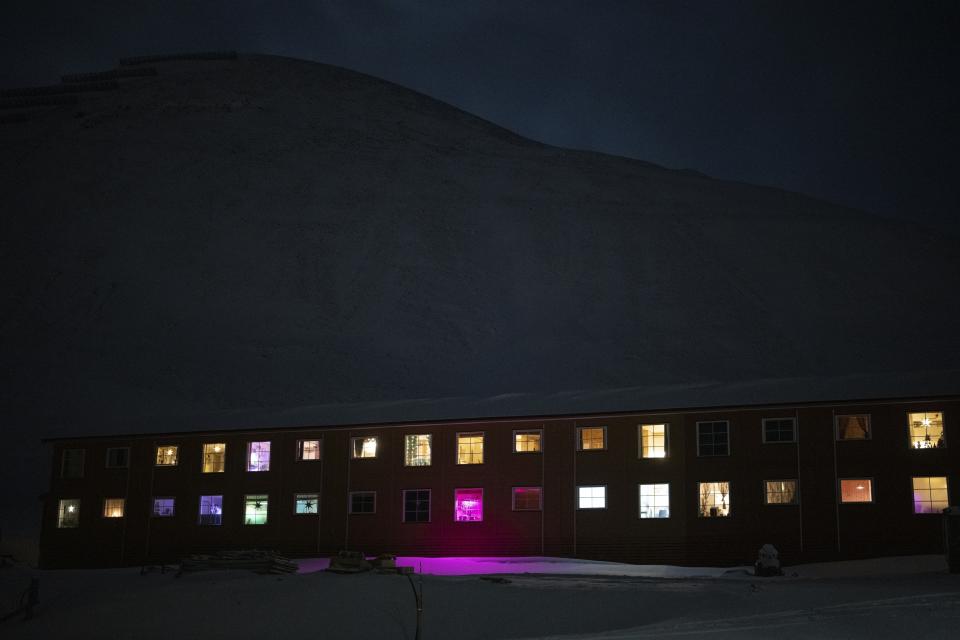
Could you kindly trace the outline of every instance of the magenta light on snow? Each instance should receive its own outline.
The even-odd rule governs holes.
[[[463,522],[476,521],[481,521],[483,518],[483,489],[457,489],[455,493],[455,520]]]

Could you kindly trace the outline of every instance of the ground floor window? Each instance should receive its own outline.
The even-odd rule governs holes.
[[[730,515],[730,484],[726,481],[720,482],[706,482],[698,483],[699,491],[699,517],[725,517]]]
[[[656,484],[639,484],[639,517],[642,519],[655,518],[670,518],[669,483],[658,483]]]
[[[59,501],[58,510],[58,519],[57,528],[75,528],[79,526],[80,499],[64,499]]]
[[[121,518],[124,516],[125,498],[108,498],[104,500],[103,517],[108,518]]]
[[[405,490],[402,492],[403,500],[403,522],[430,522],[431,491],[427,489],[417,489],[415,490]]]
[[[939,514],[949,506],[947,477],[912,477],[914,504],[914,512],[918,514]]]
[[[578,509],[606,509],[606,486],[577,486],[577,505]]]
[[[780,504],[787,505],[797,504],[799,501],[797,480],[769,480],[765,482],[765,503],[769,505],[776,505]]]
[[[244,523],[248,525],[262,525],[267,523],[268,511],[268,495],[261,494],[259,495],[249,495],[245,496],[245,502]]]
[[[372,491],[358,491],[349,493],[349,513],[354,514],[371,514],[375,513],[376,507],[376,493]]]
[[[867,478],[855,478],[851,479],[840,479],[840,499],[841,503],[869,503],[873,501],[872,490],[872,480]]]
[[[455,520],[459,522],[471,522],[483,520],[483,489],[477,488],[470,489],[455,489]]]
[[[175,499],[171,497],[165,497],[161,498],[154,498],[153,502],[152,515],[156,517],[170,517],[174,515],[175,511]]]
[[[314,515],[318,513],[319,494],[311,493],[309,494],[295,494],[295,514],[300,515]]]
[[[204,525],[218,526],[222,524],[222,509],[223,495],[208,495],[200,497],[199,524]]]
[[[542,510],[542,487],[513,487],[512,492],[513,511],[538,511]]]

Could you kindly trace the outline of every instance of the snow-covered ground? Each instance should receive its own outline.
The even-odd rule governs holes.
[[[424,615],[423,638],[602,638],[607,640],[656,637],[795,638],[954,638],[960,621],[960,575],[947,574],[943,556],[909,557],[792,567],[783,578],[758,579],[736,569],[641,566],[549,558],[401,559],[400,563],[423,567]],[[41,604],[34,620],[0,623],[2,638],[245,638],[249,637],[414,638],[414,602],[408,579],[393,575],[336,575],[324,571],[321,560],[303,560],[298,575],[262,576],[244,572],[208,572],[175,577],[173,573],[140,575],[137,569],[31,572],[19,569],[0,570],[4,595],[36,574],[41,581]]]

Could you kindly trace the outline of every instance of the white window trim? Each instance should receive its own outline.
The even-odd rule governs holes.
[[[163,445],[157,444],[154,448],[154,467],[165,468],[178,467],[180,460],[180,445],[176,444],[169,444]],[[176,448],[176,461],[172,464],[161,464],[157,462],[158,455],[157,454],[160,449]]]
[[[356,491],[352,491],[348,492],[348,515],[373,515],[377,513],[377,492],[374,490],[360,490]],[[367,512],[356,512],[352,511],[353,502],[352,501],[354,494],[373,494],[373,511]]]
[[[696,437],[697,457],[715,458],[732,456],[732,430],[730,420],[726,419],[720,419],[718,420],[705,420],[696,422],[696,429],[695,431]],[[700,448],[700,441],[699,437],[700,433],[700,426],[703,424],[714,424],[717,423],[726,423],[727,427],[727,454],[712,454],[706,455],[701,453]]]
[[[846,413],[842,414],[836,414],[834,417],[834,421],[835,441],[840,442],[858,442],[869,441],[873,439],[873,435],[872,414],[866,413]],[[857,439],[847,438],[843,439],[839,438],[839,424],[840,418],[847,417],[855,417],[858,416],[866,416],[868,429],[866,438],[862,439]]]
[[[379,458],[381,451],[380,452],[381,447],[380,436],[375,435],[373,436],[350,436],[350,444],[348,454],[348,459],[353,460],[375,460]],[[354,442],[357,440],[364,440],[368,438],[374,438],[376,441],[376,451],[375,455],[370,457],[358,456],[354,456],[354,449],[355,451]]]
[[[295,462],[302,462],[313,463],[322,461],[323,457],[323,440],[320,436],[316,438],[298,438],[295,443]],[[314,459],[310,459],[302,458],[301,455],[302,450],[301,443],[314,441],[318,442],[318,457]]]
[[[947,502],[950,506],[950,476],[946,475],[944,476],[912,476],[909,478],[910,486],[910,495],[912,496],[914,491],[913,484],[913,479],[924,478],[941,477],[946,479]],[[917,516],[935,516],[939,517],[943,515],[942,512],[938,512],[920,513],[916,512],[913,501],[911,500],[912,509],[911,510],[912,515]],[[873,494],[872,487],[871,489],[871,497]]]
[[[405,524],[427,524],[432,522],[432,510],[433,502],[432,489],[428,488],[414,488],[410,489],[401,489],[401,522]],[[428,519],[425,521],[410,521],[406,520],[406,493],[414,491],[425,491],[429,493],[428,508]],[[415,435],[426,435],[424,434],[412,434]]]
[[[876,503],[876,494],[874,477],[838,477],[836,486],[837,494],[837,500],[839,505],[867,505]],[[842,499],[842,480],[867,480],[870,484],[870,501],[854,501],[844,502]]]
[[[732,497],[734,482],[729,480],[709,480],[705,481],[696,481],[697,515],[699,519],[718,520],[727,520],[731,518],[733,514],[732,503]],[[727,497],[728,495],[728,512],[726,516],[716,516],[716,517],[700,514],[700,485],[705,484],[719,484],[725,482],[728,486]]]
[[[798,478],[777,478],[762,480],[763,504],[766,506],[781,507],[799,506],[801,498],[800,493],[800,484]],[[767,483],[769,482],[792,482],[796,483],[795,501],[790,503],[774,503],[768,502]]]
[[[454,462],[456,466],[469,466],[482,465],[486,463],[487,456],[486,437],[486,431],[468,431],[466,432],[456,432],[455,436],[454,457]],[[461,436],[475,436],[480,435],[482,442],[481,462],[460,463],[459,459],[459,440]]]
[[[576,490],[575,494],[576,506],[576,511],[603,511],[608,509],[609,495],[607,491],[607,485],[576,485]],[[604,507],[580,507],[580,488],[600,488],[604,489]]]
[[[643,423],[637,425],[638,446],[637,453],[639,460],[649,460],[670,459],[670,423],[662,422],[664,423],[649,422]],[[657,426],[664,425],[664,455],[662,458],[654,457],[643,457],[643,426]]]
[[[432,431],[427,433],[406,433],[402,434],[403,442],[403,467],[408,469],[429,468],[433,466],[432,462],[434,457],[435,449],[434,444],[435,444]],[[406,439],[411,436],[415,437],[424,436],[429,436],[430,448],[430,460],[428,464],[421,465],[409,464],[406,457],[407,448]]]
[[[940,450],[945,449],[948,447],[946,411],[941,410],[935,411],[912,411],[908,410],[906,413],[906,421],[905,419],[908,442],[908,447],[912,450],[916,451],[927,450]],[[916,448],[913,447],[913,437],[911,431],[910,414],[916,414],[917,413],[940,413],[943,426],[943,435],[942,433],[943,446],[928,449]],[[871,427],[871,437],[872,435],[872,425]]]
[[[795,416],[787,416],[783,417],[770,417],[762,419],[762,442],[765,444],[794,444],[798,442],[798,437],[797,420]],[[790,420],[793,426],[793,436],[791,440],[768,441],[767,438],[766,426],[768,421],[781,421],[783,420]]]
[[[595,452],[600,451],[606,451],[608,448],[608,434],[606,425],[598,425],[594,426],[590,425],[585,425],[581,426],[577,426],[575,431],[576,447],[577,451]],[[603,430],[603,447],[598,449],[582,449],[582,442],[581,433],[584,428],[591,429],[599,428]]]
[[[511,511],[518,512],[543,512],[543,486],[525,485],[523,486],[511,486]],[[516,509],[515,492],[516,489],[539,489],[539,501],[537,509]]]
[[[307,490],[305,491],[295,491],[293,494],[294,499],[292,505],[292,512],[295,517],[319,517],[320,513],[320,491],[311,491]],[[303,513],[297,512],[297,498],[302,495],[311,495],[316,496],[316,513]]]
[[[485,491],[483,487],[454,487],[454,505],[452,517],[454,522],[458,524],[474,524],[482,522],[485,520]],[[476,491],[480,490],[481,514],[481,518],[478,520],[456,520],[457,494],[458,491]]]
[[[518,454],[542,454],[544,449],[544,431],[541,427],[540,429],[520,429],[512,431],[511,440],[512,452]],[[539,440],[540,448],[536,451],[520,451],[516,449],[516,436],[519,434],[539,434],[540,438]]]
[[[638,520],[669,520],[673,518],[672,496],[671,483],[667,481],[665,482],[645,482],[637,483],[637,492]],[[641,503],[642,497],[642,487],[645,486],[659,485],[660,484],[664,484],[668,486],[667,505],[668,516],[665,518],[656,517],[648,518],[644,518],[640,515],[642,507]]]

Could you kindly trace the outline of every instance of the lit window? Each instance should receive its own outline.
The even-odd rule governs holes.
[[[765,482],[765,503],[769,505],[789,505],[798,504],[799,500],[798,491],[798,480],[769,480]]]
[[[542,510],[542,487],[512,487],[513,511],[538,511]]]
[[[864,478],[857,478],[855,479],[840,479],[840,486],[841,492],[840,501],[843,503],[868,503],[873,501],[872,492],[872,480]]]
[[[945,446],[943,416],[941,412],[927,412],[925,413],[909,413],[910,440],[912,448],[918,449],[939,448]]]
[[[641,434],[641,458],[664,458],[667,454],[668,425],[664,424],[648,424],[640,426]]]
[[[222,525],[222,495],[200,496],[199,525]]]
[[[320,460],[321,458],[320,440],[298,440],[297,447],[297,460],[303,461],[316,460]]]
[[[202,471],[205,473],[216,473],[223,472],[225,467],[225,457],[226,443],[208,443],[203,445],[203,464]]]
[[[103,517],[108,518],[122,518],[124,515],[125,498],[109,498],[104,500]]]
[[[705,482],[698,483],[699,491],[699,517],[724,517],[730,515],[730,505],[729,482]]]
[[[912,477],[914,504],[914,512],[918,514],[940,514],[949,506],[947,477]]]
[[[605,439],[606,431],[606,427],[580,427],[577,429],[578,439],[577,445],[579,450],[602,450],[606,448],[606,443]]]
[[[129,447],[118,447],[116,448],[108,448],[106,454],[106,468],[127,468],[129,460]]]
[[[432,455],[432,436],[429,434],[407,434],[404,439],[404,462],[405,466],[430,466]]]
[[[728,421],[713,421],[709,422],[697,422],[697,440],[698,456],[725,456],[729,455],[729,425]]]
[[[378,445],[378,439],[374,436],[356,437],[351,438],[351,454],[353,459],[370,458],[376,458]]]
[[[416,490],[403,490],[403,522],[430,522],[431,491],[426,489],[418,489]]]
[[[244,524],[249,525],[262,525],[267,523],[268,511],[268,495],[246,495],[245,498]]]
[[[62,454],[61,477],[66,478],[81,478],[84,474],[85,449],[65,449]]]
[[[669,483],[660,483],[658,484],[643,484],[639,485],[639,517],[642,519],[657,519],[670,517]]]
[[[359,491],[349,493],[349,513],[354,514],[371,514],[375,513],[376,505],[376,493],[372,491]]]
[[[514,452],[519,453],[538,453],[542,451],[542,432],[539,430],[530,430],[526,431],[514,431]]]
[[[295,494],[295,514],[300,515],[314,515],[318,514],[319,494],[312,493],[310,494]]]
[[[841,415],[836,417],[837,427],[837,440],[865,440],[871,438],[870,415]]]
[[[270,465],[270,454],[271,444],[268,440],[258,442],[249,442],[247,449],[247,472],[254,472],[269,471]]]
[[[763,432],[763,443],[791,443],[796,441],[795,428],[795,418],[767,418],[762,420]]]
[[[175,513],[175,499],[172,497],[153,498],[152,516],[157,517],[172,517]]]
[[[483,464],[484,433],[457,433],[457,464]]]
[[[178,446],[169,445],[165,446],[158,446],[156,450],[156,466],[174,466],[178,464]]]
[[[59,501],[58,510],[58,517],[57,528],[75,528],[79,526],[80,499],[64,499]]]
[[[474,522],[483,520],[483,489],[477,488],[473,489],[455,489],[455,521],[462,522]]]
[[[577,503],[578,509],[606,509],[606,486],[577,486],[577,493],[578,501]]]

